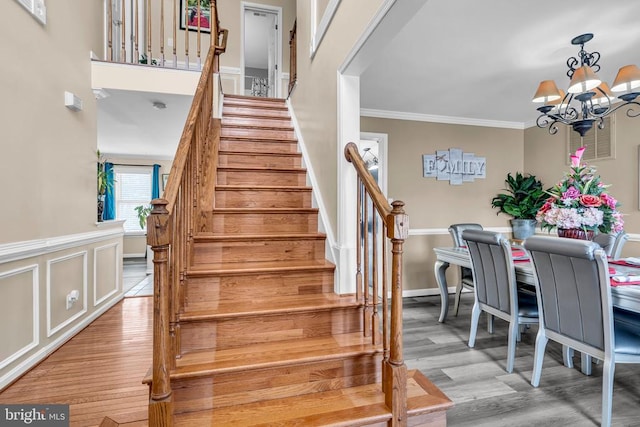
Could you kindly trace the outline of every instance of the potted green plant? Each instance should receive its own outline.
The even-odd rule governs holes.
[[[507,192],[496,195],[491,202],[492,207],[498,209],[498,214],[503,213],[512,217],[511,223],[514,239],[523,240],[534,234],[536,223],[536,215],[538,211],[543,205],[548,197],[541,182],[533,175],[517,172],[514,177],[510,172],[505,180],[506,187],[503,189]]]

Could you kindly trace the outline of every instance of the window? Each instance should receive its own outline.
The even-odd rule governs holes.
[[[125,220],[124,227],[125,233],[138,232],[147,231],[140,228],[138,216],[134,207],[142,205],[147,205],[151,202],[153,168],[141,166],[114,166],[115,180],[116,219],[121,220]]]

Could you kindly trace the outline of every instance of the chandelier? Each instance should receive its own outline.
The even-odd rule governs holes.
[[[570,126],[583,137],[596,123],[599,129],[604,129],[604,118],[621,108],[630,106],[626,112],[628,117],[639,117],[640,112],[635,112],[633,108],[640,105],[635,99],[640,95],[640,69],[635,65],[627,65],[620,68],[611,88],[594,74],[600,70],[600,52],[588,52],[584,50],[584,45],[593,38],[593,34],[587,33],[576,37],[571,40],[572,45],[581,45],[577,57],[571,57],[567,59],[568,72],[566,73],[570,80],[566,95],[563,90],[559,90],[553,80],[546,80],[541,82],[533,98],[533,103],[544,103],[537,110],[541,113],[536,123],[539,128],[548,128],[550,134],[556,134],[558,130],[557,123]],[[621,92],[615,99],[611,92]],[[623,103],[613,106],[619,99]]]

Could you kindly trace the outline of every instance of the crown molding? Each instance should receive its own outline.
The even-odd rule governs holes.
[[[370,109],[362,108],[360,111],[361,116],[370,117],[390,119],[428,122],[450,124],[466,125],[488,127],[514,129],[521,130],[525,129],[524,123],[520,122],[513,122],[489,120],[455,117],[403,112],[395,111]]]

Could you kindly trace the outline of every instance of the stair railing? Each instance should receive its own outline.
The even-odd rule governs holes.
[[[382,374],[382,388],[385,395],[385,403],[394,415],[389,426],[404,426],[407,422],[406,390],[407,370],[403,359],[402,326],[402,257],[404,240],[407,238],[409,225],[408,218],[403,209],[404,203],[400,201],[389,203],[377,184],[359,153],[357,145],[351,142],[345,146],[345,158],[353,164],[357,175],[356,276],[356,298],[364,304],[364,336],[371,336],[374,344],[378,343],[380,335],[379,305],[382,311],[382,339],[383,351]],[[387,241],[391,241],[391,275],[387,278]],[[379,293],[382,293],[382,302],[379,301]],[[389,313],[389,294],[391,299]]]
[[[190,7],[188,0],[108,0],[106,10],[106,30],[107,36],[105,61],[199,70],[202,69],[201,52],[216,44],[219,40],[220,33],[216,2],[215,0],[209,0],[209,8],[202,6],[200,1]],[[179,46],[181,37],[185,46],[181,50]],[[195,63],[190,62],[195,56]]]
[[[296,83],[297,77],[297,19],[294,23],[293,29],[290,32],[289,46],[290,48],[290,56],[289,75],[288,94],[290,95]]]
[[[214,98],[219,96],[217,90],[218,56],[226,50],[226,30],[222,30],[220,46],[211,46],[208,53],[162,197],[151,202],[153,207],[147,222],[147,242],[153,250],[154,276],[153,358],[152,377],[149,406],[149,426],[173,426],[173,402],[169,371],[176,366],[175,360],[179,355],[178,315],[184,304],[183,286],[189,261],[188,255],[198,223],[199,209],[206,209],[211,196],[202,190],[200,183],[212,179],[211,164],[218,140],[215,136],[220,122],[213,117]]]

